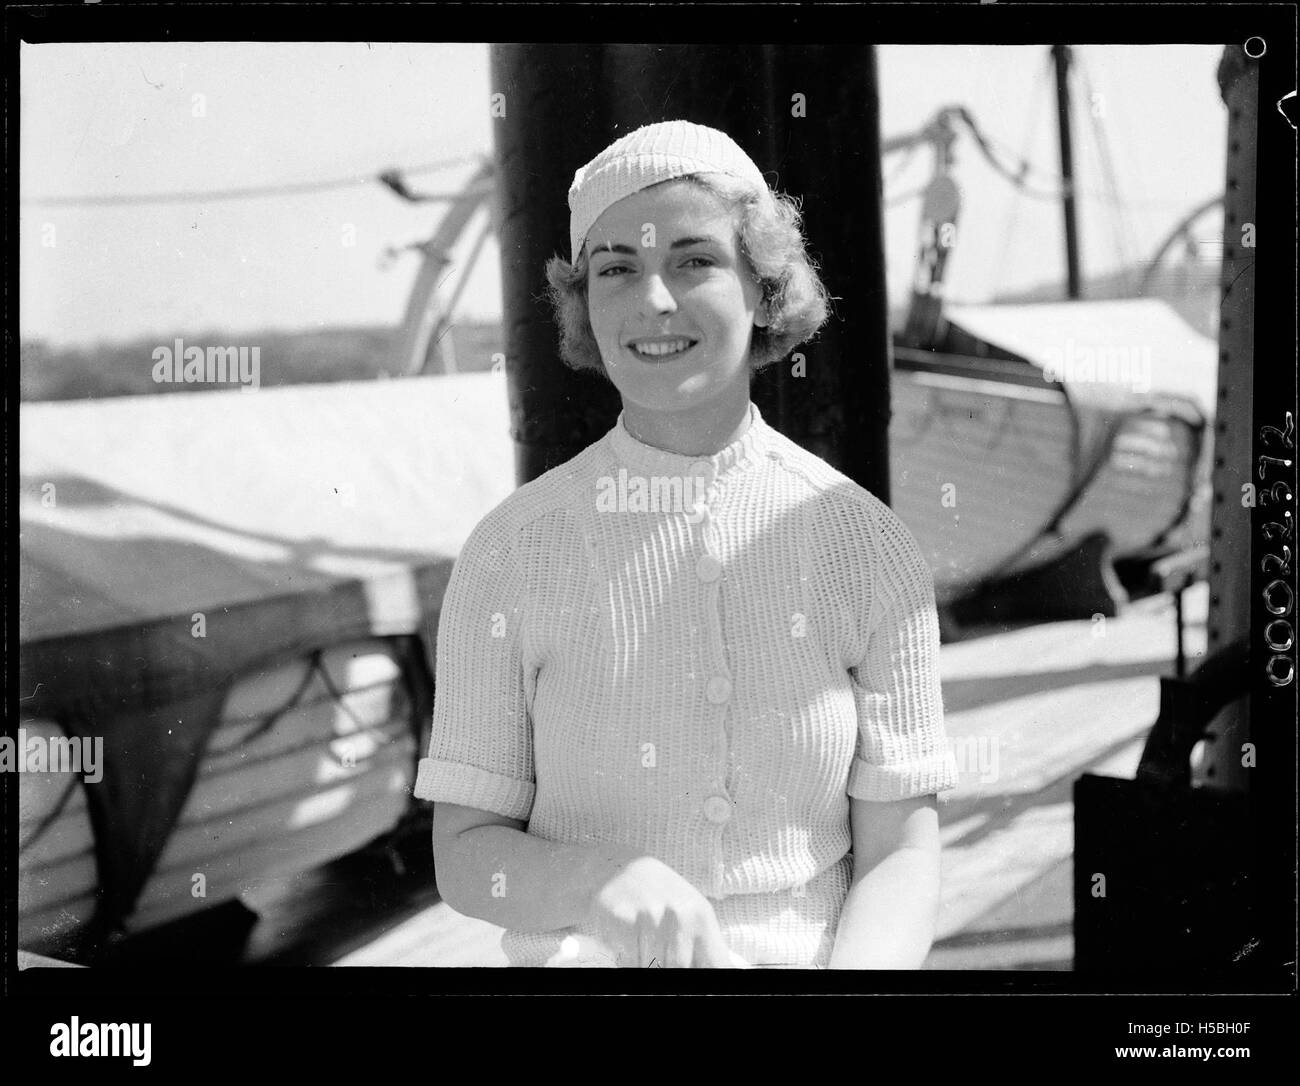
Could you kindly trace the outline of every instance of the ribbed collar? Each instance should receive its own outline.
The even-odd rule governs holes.
[[[616,424],[606,435],[606,440],[619,462],[633,472],[648,476],[682,477],[699,474],[706,475],[710,481],[762,460],[770,443],[773,432],[763,419],[756,405],[751,401],[748,427],[735,441],[713,454],[694,456],[679,454],[648,445],[631,435],[624,424],[624,414],[620,411]]]

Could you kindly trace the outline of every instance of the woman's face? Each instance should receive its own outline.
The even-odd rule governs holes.
[[[611,205],[592,226],[587,241],[589,258],[588,295],[591,326],[608,374],[624,400],[648,412],[682,412],[702,405],[731,390],[748,401],[750,339],[757,318],[762,325],[761,292],[740,249],[735,214],[719,197],[693,183],[678,180],[647,188]]]

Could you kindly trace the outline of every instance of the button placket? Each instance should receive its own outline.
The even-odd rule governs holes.
[[[714,473],[712,465],[707,461],[695,461],[688,470],[691,488],[689,499],[692,504],[696,503],[697,499],[702,499],[707,504],[707,496],[714,480]]]
[[[701,813],[708,825],[717,832],[714,847],[715,882],[720,886],[725,865],[720,832],[732,818],[733,802],[726,790],[727,765],[730,757],[727,715],[733,688],[723,635],[720,608],[721,583],[726,572],[718,553],[721,549],[718,528],[708,504],[717,499],[717,489],[710,476],[705,501],[700,508],[700,545],[695,564],[695,573],[704,593],[703,601],[706,653],[702,692],[704,700],[716,711],[714,741],[714,771],[707,795],[702,802]]]
[[[709,599],[708,633],[707,637],[709,662],[704,672],[701,694],[715,715],[714,724],[715,730],[714,747],[719,780],[721,779],[729,753],[729,739],[727,727],[727,717],[733,686],[722,648],[716,605],[718,585],[714,583],[706,586]]]
[[[711,664],[715,673],[729,674],[729,667],[723,635],[720,606],[721,585],[725,577],[725,567],[719,555],[720,547],[719,531],[715,522],[710,519],[703,523],[700,552],[696,558],[695,569],[696,576],[704,587],[712,657]]]

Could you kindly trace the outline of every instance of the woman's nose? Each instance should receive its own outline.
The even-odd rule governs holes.
[[[655,271],[644,276],[641,304],[644,316],[674,311],[677,307],[675,298],[661,275]]]

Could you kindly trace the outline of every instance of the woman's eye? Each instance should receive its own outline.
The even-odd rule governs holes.
[[[609,265],[598,272],[596,277],[613,277],[613,273],[630,270],[626,266],[620,265]]]
[[[691,256],[684,262],[687,266],[691,265],[708,267],[714,264],[712,258],[705,256]]]

